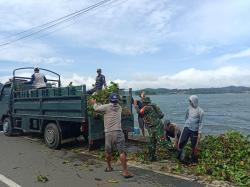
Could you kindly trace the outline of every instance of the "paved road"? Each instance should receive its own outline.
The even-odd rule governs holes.
[[[114,172],[108,173],[104,173],[105,163],[99,161],[88,155],[80,155],[68,150],[67,148],[59,150],[52,150],[46,147],[40,139],[36,139],[24,136],[18,137],[6,137],[0,132],[0,175],[6,177],[22,187],[38,187],[42,186],[61,187],[78,187],[83,186],[90,187],[94,186],[103,187],[121,187],[146,187],[169,186],[181,186],[185,187],[192,186],[202,186],[199,184],[186,181],[144,170],[135,168],[129,168],[135,175],[135,177],[131,179],[124,179],[121,175],[121,166],[116,166]],[[43,183],[37,181],[37,175],[47,176],[49,182]],[[9,186],[4,184],[0,176],[0,187],[4,187]]]

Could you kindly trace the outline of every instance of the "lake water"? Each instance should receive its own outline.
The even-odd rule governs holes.
[[[241,132],[246,135],[250,135],[250,94],[198,94],[199,99],[199,103],[200,107],[204,110],[204,123],[203,132],[206,134],[219,134],[223,133],[228,130],[236,130]],[[188,95],[154,95],[150,96],[151,100],[158,105],[165,114],[164,118],[168,119],[182,127],[184,124],[185,113],[188,106]],[[138,125],[136,120],[135,116],[136,125]]]

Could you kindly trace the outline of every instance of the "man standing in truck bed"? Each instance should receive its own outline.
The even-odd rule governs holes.
[[[95,87],[91,89],[86,92],[91,95],[92,94],[97,91],[102,90],[103,86],[106,87],[106,82],[105,77],[102,73],[102,70],[101,69],[97,69],[97,74],[96,81],[94,86]]]
[[[31,77],[31,81],[27,82],[28,84],[32,84],[33,87],[37,89],[46,88],[46,84],[47,80],[44,74],[43,74],[39,72],[39,68],[35,68],[34,70],[34,74]]]

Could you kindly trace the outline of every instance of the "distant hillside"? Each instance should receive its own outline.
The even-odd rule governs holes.
[[[142,91],[146,91],[144,92],[148,95],[152,95],[171,94],[214,94],[233,93],[250,93],[250,87],[236,86],[228,86],[230,87],[212,88],[201,88],[191,89],[193,88],[187,89],[175,89],[159,88],[155,89],[149,88],[144,89],[135,91],[136,96],[137,95]]]
[[[1,82],[0,85],[0,90],[2,88],[3,84]]]

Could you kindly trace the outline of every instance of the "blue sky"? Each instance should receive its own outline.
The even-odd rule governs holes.
[[[76,84],[86,84],[89,88],[94,81],[97,68],[102,68],[107,80],[118,82],[121,87],[131,87],[135,89],[150,87],[182,88],[215,87],[234,85],[250,86],[250,10],[250,1],[244,0],[205,0],[201,1],[195,0],[184,0],[180,1],[166,0],[120,0],[109,6],[105,6],[70,22],[44,33],[47,36],[39,36],[17,42],[0,49],[0,82],[6,81],[10,75],[13,68],[25,66],[37,66],[54,70],[62,75],[64,85],[72,81]],[[98,0],[56,0],[52,2],[48,0],[39,1],[29,0],[24,1],[16,0],[0,0],[0,39],[1,43],[6,41],[5,37],[76,11],[100,1]]]

